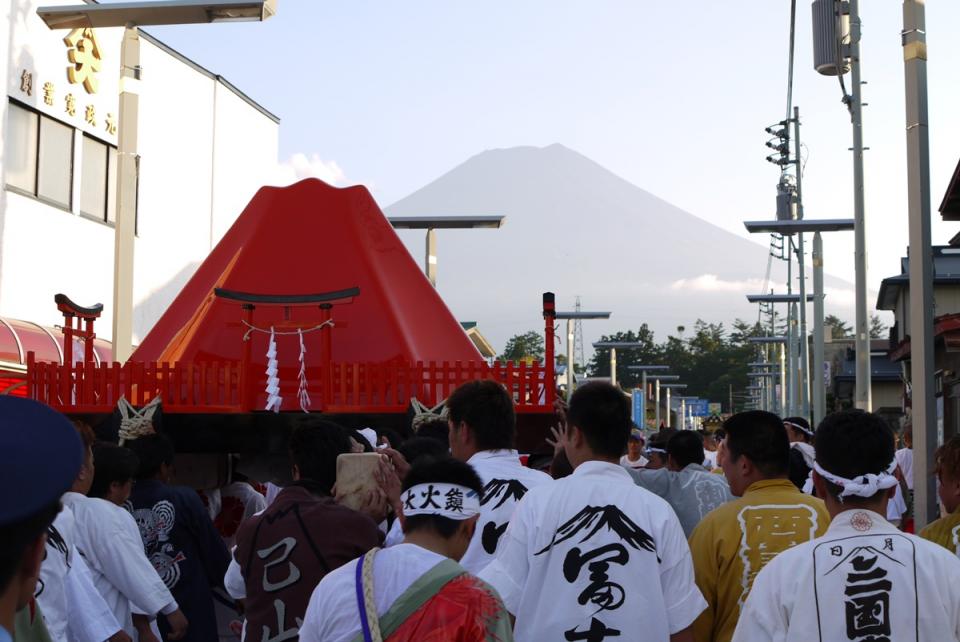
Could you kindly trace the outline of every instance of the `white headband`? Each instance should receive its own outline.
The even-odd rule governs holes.
[[[813,468],[819,475],[828,481],[840,486],[842,490],[839,496],[840,500],[847,496],[871,497],[881,490],[889,489],[900,483],[893,474],[897,466],[897,462],[895,458],[886,470],[877,474],[872,473],[858,476],[853,479],[847,479],[833,474],[823,469],[815,460]]]
[[[473,490],[460,485],[444,483],[426,483],[413,486],[404,492],[401,497],[404,516],[408,517],[418,515],[434,515],[456,520],[464,520],[480,513],[480,503],[478,494]]]
[[[646,448],[645,448],[644,452],[648,454],[654,453],[667,454],[667,450],[665,449],[654,447],[648,447]]]
[[[800,424],[788,421],[784,421],[785,424],[791,426],[812,437],[816,434],[811,429],[807,428]]]

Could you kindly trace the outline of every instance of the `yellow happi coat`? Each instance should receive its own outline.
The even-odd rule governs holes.
[[[689,539],[697,584],[708,604],[694,624],[695,642],[729,642],[732,638],[742,606],[747,598],[754,579],[764,565],[780,552],[824,534],[830,521],[823,502],[798,490],[788,479],[771,479],[753,483],[740,498],[720,506],[705,517],[694,530]]]
[[[954,511],[954,512],[931,523],[919,532],[919,536],[942,546],[956,555],[960,558],[960,507]]]

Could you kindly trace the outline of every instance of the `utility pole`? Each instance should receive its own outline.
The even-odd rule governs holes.
[[[806,309],[807,310],[804,235],[802,231],[798,233],[798,248],[797,252],[798,260],[800,305],[799,312],[799,336],[800,348],[799,352],[800,414],[809,421],[809,387],[808,372],[809,366],[808,353]],[[797,218],[802,220],[804,216],[802,190],[802,162],[800,140],[800,131],[799,108],[794,106],[793,113],[796,182],[797,198]]]
[[[855,376],[855,406],[861,410],[872,411],[871,384],[869,322],[867,298],[867,263],[864,192],[863,154],[862,93],[860,41],[861,37],[861,23],[859,15],[859,0],[849,0],[850,40],[849,50],[850,56],[852,92],[849,105],[853,132],[854,214],[855,224],[855,291],[856,295],[855,342],[856,363]]]
[[[823,279],[823,252],[821,232],[814,232],[812,257],[813,263],[813,279],[814,297],[813,362],[811,380],[813,403],[813,427],[818,426],[825,414],[824,356],[824,302]]]
[[[931,469],[936,448],[943,438],[938,429],[933,371],[935,367],[933,344],[934,319],[933,306],[933,263],[931,253],[931,220],[929,170],[929,140],[928,125],[925,17],[924,0],[904,0],[902,42],[904,58],[905,83],[909,230],[909,332],[911,339],[911,391],[915,462],[914,466],[915,492],[914,504],[916,529],[920,529],[937,517],[936,481]]]

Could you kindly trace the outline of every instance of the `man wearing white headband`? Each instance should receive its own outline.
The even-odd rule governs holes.
[[[404,542],[382,550],[376,549],[325,576],[313,593],[300,632],[300,642],[412,642],[420,640],[447,640],[462,642],[511,641],[512,637],[508,615],[497,593],[488,585],[469,573],[457,563],[467,550],[475,532],[480,514],[481,480],[469,465],[444,456],[440,459],[424,459],[413,466],[404,480],[401,498]]]
[[[881,417],[861,411],[844,411],[826,417],[817,430],[813,479],[819,495],[823,497],[832,521],[825,535],[781,553],[757,575],[734,634],[734,642],[867,641],[927,640],[941,642],[960,641],[960,561],[948,550],[913,535],[902,532],[885,520],[886,506],[896,487],[893,433]]]

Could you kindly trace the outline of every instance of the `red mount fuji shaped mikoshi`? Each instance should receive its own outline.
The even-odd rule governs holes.
[[[552,368],[539,365],[486,364],[364,187],[335,188],[313,178],[285,188],[262,187],[125,364],[84,364],[58,370],[34,363],[33,395],[70,413],[109,413],[121,394],[138,406],[161,394],[165,413],[250,413],[266,409],[267,355],[270,328],[276,331],[280,410],[302,412],[299,391],[300,330],[305,349],[308,410],[334,414],[404,414],[414,396],[427,405],[439,404],[460,382],[488,377],[502,382],[513,391],[519,413],[551,413],[554,396]],[[545,303],[548,363],[553,361],[553,302]]]

